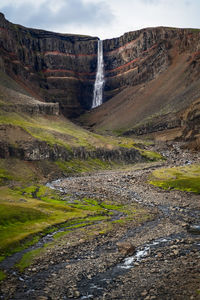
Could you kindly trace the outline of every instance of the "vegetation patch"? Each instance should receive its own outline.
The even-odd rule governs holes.
[[[22,272],[23,270],[29,266],[30,266],[34,259],[35,258],[44,251],[44,248],[37,248],[39,249],[35,249],[28,252],[24,254],[22,258],[19,262],[19,263],[16,264],[16,266],[19,270],[20,271]]]
[[[0,255],[3,257],[20,250],[22,241],[26,241],[25,246],[30,246],[31,241],[24,240],[28,237],[43,231],[55,224],[67,222],[81,218],[102,213],[102,210],[98,206],[95,210],[95,207],[89,204],[82,209],[80,203],[69,206],[66,200],[62,200],[60,195],[55,191],[41,185],[39,186],[31,186],[24,188],[16,187],[13,189],[6,187],[1,187],[0,190],[1,195],[0,200]],[[32,242],[35,242],[39,239],[35,237]]]
[[[2,271],[0,269],[0,282],[4,280],[6,278],[6,274]]]
[[[75,159],[71,159],[70,161],[66,161],[60,160],[56,162],[56,165],[61,169],[62,169],[65,174],[72,174],[89,172],[94,171],[111,169],[117,166],[117,164],[113,162],[104,161],[96,158],[89,158],[85,160]]]
[[[200,194],[200,165],[198,164],[193,164],[195,165],[190,165],[186,166],[169,168],[164,168],[153,171],[149,179],[149,183],[162,188],[165,189],[175,189],[183,191],[193,192],[199,194]]]
[[[147,160],[153,161],[164,160],[164,157],[158,153],[153,151],[141,150],[139,150],[143,157],[144,156],[146,159],[147,157]]]
[[[12,180],[12,176],[10,175],[9,174],[5,169],[0,168],[0,185],[4,184],[9,181]]]

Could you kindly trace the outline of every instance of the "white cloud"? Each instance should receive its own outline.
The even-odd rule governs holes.
[[[61,32],[86,34],[96,36],[103,38],[109,38],[121,35],[125,32],[147,27],[161,26],[184,27],[193,27],[200,28],[200,20],[199,16],[200,8],[200,0],[109,0],[22,0],[0,0],[0,10],[6,14],[7,19],[13,22],[26,26]]]

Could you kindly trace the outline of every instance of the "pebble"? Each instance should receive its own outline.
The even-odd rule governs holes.
[[[36,268],[32,268],[31,271],[36,272],[38,270]]]
[[[75,298],[79,298],[80,296],[80,292],[76,290],[74,292],[74,296]]]
[[[157,257],[161,258],[163,255],[161,252],[158,252],[157,255]]]

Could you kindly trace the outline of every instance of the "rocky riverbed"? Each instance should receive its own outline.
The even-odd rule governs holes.
[[[151,219],[125,222],[123,224],[117,223],[109,230],[99,231],[100,223],[74,230],[42,254],[21,274],[15,270],[10,271],[7,279],[1,286],[0,299],[36,299],[40,300],[53,299],[168,299],[200,299],[200,267],[199,252],[200,248],[199,227],[200,195],[172,190],[162,190],[152,186],[147,183],[148,176],[152,170],[163,165],[184,164],[190,162],[199,161],[198,155],[180,151],[174,148],[171,152],[163,151],[168,161],[149,165],[145,164],[120,171],[110,171],[78,177],[71,177],[52,182],[50,186],[74,197],[87,197],[105,200],[109,198],[120,204],[125,203],[138,205],[148,210],[151,215]],[[120,216],[122,220],[124,216]]]

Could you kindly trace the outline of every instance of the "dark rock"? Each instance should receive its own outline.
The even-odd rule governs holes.
[[[187,228],[188,232],[191,232],[189,233],[200,235],[200,225],[198,224],[190,224],[192,225],[188,225]]]

